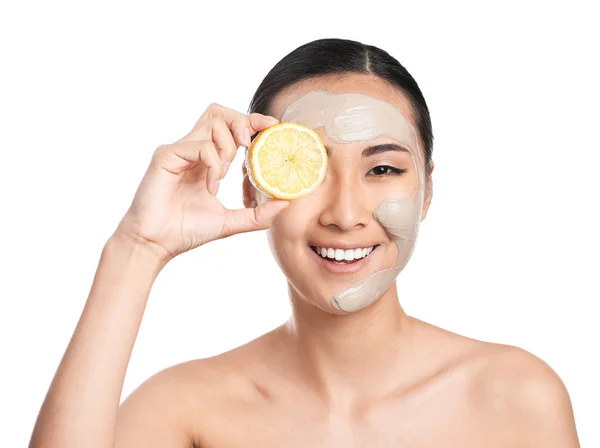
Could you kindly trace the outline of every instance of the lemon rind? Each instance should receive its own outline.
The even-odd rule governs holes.
[[[282,122],[264,130],[257,136],[246,152],[245,164],[249,179],[254,187],[270,198],[288,200],[296,199],[312,192],[321,184],[325,176],[328,161],[326,149],[317,133],[312,129],[293,122]],[[294,128],[310,135],[320,149],[324,162],[319,173],[317,180],[309,187],[303,189],[298,192],[291,194],[283,192],[277,188],[270,186],[264,179],[259,172],[255,172],[252,166],[259,166],[257,162],[258,153],[254,150],[272,133],[280,130],[283,128]]]

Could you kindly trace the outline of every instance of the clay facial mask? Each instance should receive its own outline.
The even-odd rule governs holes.
[[[324,132],[331,140],[342,144],[346,143],[367,142],[384,135],[395,140],[410,152],[418,181],[418,187],[407,197],[385,197],[374,212],[374,217],[392,238],[398,249],[398,256],[394,267],[376,271],[361,281],[332,295],[330,304],[337,310],[352,312],[362,309],[374,302],[391,286],[412,255],[420,223],[423,206],[425,186],[424,164],[416,133],[410,122],[398,108],[386,102],[362,93],[336,93],[323,90],[309,92],[289,105],[284,112],[281,121],[295,122],[314,129],[324,128]]]

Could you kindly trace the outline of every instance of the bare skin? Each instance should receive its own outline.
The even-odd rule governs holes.
[[[408,322],[417,338],[430,338],[428,343],[412,347],[422,355],[412,362],[410,374],[403,375],[392,389],[386,390],[373,383],[355,391],[355,399],[342,403],[334,403],[326,390],[307,374],[301,359],[289,350],[295,346],[287,329],[282,327],[244,346],[214,358],[189,362],[161,372],[135,392],[122,406],[118,436],[125,446],[171,446],[151,443],[163,430],[166,435],[174,426],[164,422],[166,408],[171,419],[176,414],[186,429],[186,444],[173,446],[228,447],[256,446],[267,447],[401,447],[508,447],[578,447],[569,400],[560,380],[544,363],[518,348],[493,345],[470,340],[410,318]],[[365,377],[379,377],[370,370]]]
[[[213,195],[238,147],[249,144],[245,128],[252,134],[277,122],[286,105],[309,90],[358,91],[385,99],[414,120],[405,96],[375,78],[360,75],[320,78],[295,86],[277,97],[271,111],[274,118],[254,114],[249,117],[216,105],[210,107],[189,134],[177,143],[159,147],[128,212],[105,246],[85,309],[39,414],[30,447],[176,447],[228,448],[253,446],[268,447],[533,447],[579,447],[569,395],[556,373],[543,361],[519,348],[482,342],[454,334],[408,316],[401,307],[395,284],[373,305],[350,315],[332,309],[329,303],[331,279],[297,261],[308,254],[305,234],[381,242],[376,269],[394,262],[394,244],[371,219],[369,209],[356,200],[356,187],[379,193],[377,189],[398,188],[415,180],[413,176],[378,178],[363,176],[374,166],[406,163],[396,155],[382,155],[382,160],[361,160],[361,145],[343,147],[331,145],[329,180],[315,193],[291,202],[270,201],[260,206],[246,177],[244,183],[245,210],[227,211]],[[174,256],[214,240],[239,233],[267,228],[274,255],[290,282],[289,295],[294,311],[287,323],[245,345],[215,357],[187,362],[159,372],[139,387],[119,406],[124,377],[152,283],[160,271]],[[430,192],[422,218],[426,215],[432,197]]]

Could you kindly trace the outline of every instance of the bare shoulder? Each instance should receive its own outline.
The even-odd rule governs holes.
[[[474,396],[485,416],[494,422],[503,424],[510,428],[515,440],[516,446],[579,447],[570,397],[564,384],[558,375],[545,361],[525,350],[514,346],[488,343],[482,342],[477,353],[472,384]]]
[[[454,372],[452,386],[464,392],[468,405],[469,420],[477,423],[486,440],[501,446],[524,447],[579,447],[570,397],[563,382],[555,371],[544,361],[526,350],[513,346],[486,342],[466,337],[419,321],[421,339],[436,350],[432,359],[439,359],[444,371]]]
[[[139,386],[121,403],[118,414],[116,430],[116,447],[143,446],[171,446],[181,448],[189,448],[195,446],[194,416],[199,405],[198,399],[211,391],[211,384],[208,377],[212,370],[208,368],[202,368],[203,360],[187,362],[169,367],[151,376]]]
[[[237,408],[240,402],[249,401],[257,394],[256,385],[250,380],[252,367],[260,357],[257,352],[261,350],[262,342],[266,335],[233,350],[211,357],[189,361],[169,367],[153,375],[145,381],[124,400],[119,409],[117,428],[117,446],[154,446],[155,441],[161,441],[158,446],[189,447],[198,446],[197,435],[205,431],[198,426],[223,425],[222,416],[227,414],[227,409]],[[217,414],[221,419],[214,421]]]

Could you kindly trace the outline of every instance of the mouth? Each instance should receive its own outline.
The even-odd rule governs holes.
[[[339,274],[354,273],[365,267],[371,261],[372,255],[380,245],[378,244],[373,246],[361,247],[350,249],[344,249],[332,247],[327,247],[309,246],[320,266],[330,273]]]

